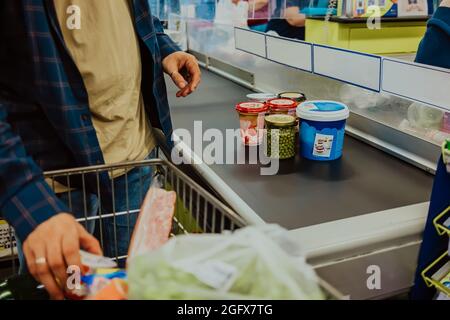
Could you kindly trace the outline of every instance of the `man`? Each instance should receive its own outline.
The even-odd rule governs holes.
[[[90,194],[84,195],[75,181],[69,187],[62,181],[51,181],[51,185],[58,184],[58,196],[43,178],[42,171],[117,162],[141,160],[151,157],[156,143],[153,132],[158,127],[169,140],[172,130],[163,72],[167,73],[179,88],[178,97],[185,97],[194,91],[200,82],[200,70],[194,57],[180,51],[168,36],[164,35],[160,22],[151,15],[147,0],[7,0],[0,3],[0,212],[14,228],[17,236],[22,243],[27,266],[32,275],[43,284],[54,299],[62,299],[67,267],[80,264],[79,248],[95,253],[102,253],[98,241],[77,222],[71,213],[83,215],[73,208],[83,207],[95,215],[99,206],[99,198],[108,199],[113,191],[117,202],[102,202],[100,210],[120,209],[131,200],[137,208],[140,200],[135,195],[138,182],[149,185],[152,172],[136,170],[127,173],[127,178],[102,174],[97,178],[88,175],[85,182]],[[108,254],[120,255],[129,242],[121,219],[104,227]],[[77,199],[88,199],[82,203],[67,203],[68,195],[75,194]],[[123,246],[114,252],[111,246],[112,236]],[[98,181],[102,195],[94,192]],[[189,76],[185,79],[181,74],[184,69]]]
[[[247,24],[250,29],[255,31],[264,32],[266,31],[269,17],[269,0],[242,0],[248,2],[248,17]],[[232,1],[236,6],[241,0],[232,0]]]

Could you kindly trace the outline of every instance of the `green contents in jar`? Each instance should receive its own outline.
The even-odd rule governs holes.
[[[271,158],[282,159],[287,159],[295,156],[295,150],[297,130],[296,129],[296,118],[292,116],[284,114],[274,114],[265,117],[266,129],[266,156]]]

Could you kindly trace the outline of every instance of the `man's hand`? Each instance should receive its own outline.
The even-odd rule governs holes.
[[[198,63],[196,59],[193,55],[183,52],[175,52],[166,57],[162,62],[164,70],[172,79],[177,86],[180,90],[176,94],[177,97],[185,97],[195,91],[201,80],[201,72]]]
[[[23,245],[23,249],[29,271],[34,276],[36,280],[43,284],[50,295],[51,299],[64,299],[63,291],[67,280],[67,266],[76,265],[81,268],[80,247],[91,253],[101,255],[102,253],[99,242],[82,227],[71,214],[62,213],[55,216],[41,224],[29,235]]]
[[[441,7],[450,7],[450,0],[443,0],[440,4]]]

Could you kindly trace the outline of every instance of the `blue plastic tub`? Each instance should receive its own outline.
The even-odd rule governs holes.
[[[341,103],[332,101],[308,101],[301,104],[297,107],[297,115],[300,119],[300,128],[299,132],[300,136],[300,152],[302,156],[308,159],[320,161],[329,161],[337,159],[341,157],[344,143],[346,121],[349,116],[349,110],[347,106]]]

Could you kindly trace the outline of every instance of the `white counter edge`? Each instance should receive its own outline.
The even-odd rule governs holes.
[[[308,258],[323,257],[337,252],[346,251],[371,245],[375,243],[394,241],[394,240],[413,236],[418,236],[423,232],[428,212],[429,202],[425,202],[416,204],[358,216],[307,227],[291,230],[290,234],[293,240],[301,244]]]

